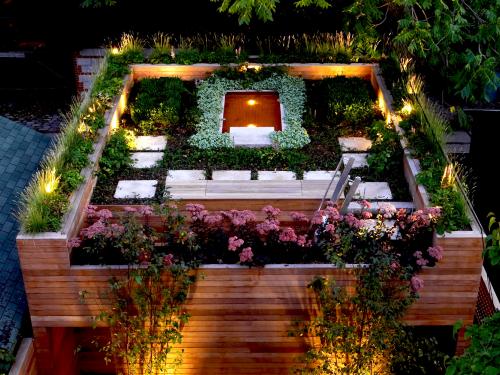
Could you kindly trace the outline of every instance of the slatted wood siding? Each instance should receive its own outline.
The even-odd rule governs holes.
[[[350,270],[306,266],[302,268],[239,268],[233,269],[203,268],[206,277],[195,284],[187,306],[194,319],[185,329],[185,363],[182,369],[183,374],[274,374],[288,373],[288,368],[297,363],[296,356],[303,351],[307,342],[285,335],[293,318],[306,318],[316,310],[311,296],[305,285],[317,274],[329,275],[345,285],[354,282]],[[104,298],[110,276],[123,274],[124,269],[105,267],[70,267],[67,241],[77,231],[83,220],[81,210],[88,200],[92,189],[92,180],[88,179],[85,186],[74,197],[75,211],[71,220],[66,222],[63,233],[51,233],[29,236],[21,234],[18,238],[18,249],[34,331],[34,341],[39,375],[67,375],[76,373],[78,367],[92,372],[113,373],[100,360],[98,353],[86,351],[75,357],[74,350],[90,332],[91,318],[107,307],[109,302]],[[460,319],[466,324],[472,323],[480,278],[482,241],[476,230],[436,238],[436,242],[445,248],[444,258],[437,267],[423,270],[422,275],[425,285],[420,298],[410,309],[405,317],[406,323],[418,325],[451,325]],[[330,74],[358,75],[370,80],[384,102],[385,109],[390,115],[390,98],[384,94],[383,83],[372,65],[333,66],[325,65],[297,66],[292,69],[305,78],[322,78]],[[135,66],[133,73],[135,79],[147,76],[183,75],[184,79],[203,78],[211,68],[199,66],[166,67]],[[218,203],[221,207],[259,210],[263,203],[240,200],[233,202],[222,199],[205,203],[212,211]],[[291,206],[284,210],[313,211],[317,202],[297,200],[295,209]],[[120,99],[107,119],[112,123],[117,120],[116,111],[124,105]],[[83,304],[80,298],[82,291],[88,293]],[[276,201],[275,206],[291,203]],[[84,329],[75,331],[76,326]]]

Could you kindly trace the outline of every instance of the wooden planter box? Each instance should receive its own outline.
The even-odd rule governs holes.
[[[205,276],[195,283],[186,307],[193,317],[184,330],[184,363],[179,373],[184,374],[288,374],[291,367],[298,363],[298,356],[303,353],[310,338],[290,338],[287,334],[293,319],[308,319],[317,309],[313,294],[305,287],[315,275],[323,275],[333,278],[341,285],[352,286],[355,280],[352,269],[338,269],[331,265],[269,265],[263,268],[254,268],[226,265],[205,265],[198,271]],[[105,143],[108,130],[119,123],[119,119],[126,105],[128,93],[135,79],[154,76],[179,76],[183,79],[197,79],[205,77],[219,66],[210,64],[197,64],[192,66],[162,65],[136,65],[124,81],[124,90],[106,117],[108,126],[102,134],[92,158],[93,166],[85,171],[86,181],[71,198],[71,209],[66,216],[62,230],[56,233],[18,234],[17,243],[34,333],[34,344],[38,374],[57,375],[77,374],[79,370],[96,373],[111,373],[113,368],[106,368],[101,352],[84,350],[75,354],[78,347],[86,348],[85,344],[93,333],[90,320],[110,305],[105,297],[109,278],[125,273],[127,268],[116,266],[71,266],[67,243],[77,234],[85,219],[84,210],[90,200],[95,183],[94,170]],[[460,319],[466,324],[472,324],[481,274],[482,235],[473,223],[473,230],[452,233],[435,239],[444,249],[444,257],[435,268],[426,268],[420,273],[425,285],[419,299],[406,314],[405,321],[411,325],[434,326],[450,326]],[[342,74],[369,79],[377,94],[381,108],[387,117],[391,116],[391,99],[375,64],[330,65],[326,64],[291,64],[291,73],[310,79]],[[409,154],[405,154],[406,175],[417,207],[426,206],[425,189],[416,184]],[[244,201],[219,201],[236,209]],[[309,203],[298,201],[296,210],[310,209]],[[245,201],[249,206],[256,203]],[[87,296],[81,300],[82,292]]]

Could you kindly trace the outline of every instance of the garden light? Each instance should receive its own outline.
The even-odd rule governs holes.
[[[55,173],[55,169],[46,172],[44,178],[43,178],[45,181],[44,185],[44,189],[47,194],[49,194],[56,190],[59,180]]]
[[[117,47],[113,47],[111,50],[111,52],[113,55],[117,55],[119,53],[119,49]]]
[[[252,99],[251,99],[247,101],[247,103],[249,106],[253,106],[257,103],[256,100]]]
[[[442,188],[446,188],[452,186],[455,180],[453,173],[453,164],[451,163],[445,167],[441,181],[441,186]]]
[[[410,101],[404,100],[403,102],[404,106],[401,108],[401,112],[402,114],[407,116],[411,114],[413,111],[413,107]]]
[[[257,126],[254,124],[248,124],[247,127],[251,128],[255,128]]]

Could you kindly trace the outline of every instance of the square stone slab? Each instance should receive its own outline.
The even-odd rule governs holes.
[[[205,174],[203,170],[169,170],[166,179],[167,183],[169,181],[186,181],[201,180],[205,180]]]
[[[391,191],[387,182],[361,182],[354,196],[354,199],[358,199],[377,200],[377,199],[390,200],[392,199],[392,195]]]
[[[274,131],[274,127],[230,127],[230,136],[236,146],[265,146],[273,144],[270,138],[270,134]]]
[[[339,137],[338,139],[342,152],[354,151],[361,152],[368,151],[372,144],[371,140],[363,137]]]
[[[304,172],[303,179],[304,180],[325,180],[330,181],[333,177],[335,171],[307,171],[309,172]],[[339,175],[339,172],[337,172],[337,175]]]
[[[166,150],[167,140],[165,136],[137,136],[135,140],[135,150],[156,151]]]
[[[155,196],[157,181],[155,180],[122,180],[119,181],[115,192],[114,197],[118,199],[133,198],[151,198]]]
[[[294,172],[288,171],[258,171],[258,180],[273,181],[283,181],[296,180],[296,176]]]
[[[213,171],[212,174],[212,180],[228,181],[245,180],[251,180],[251,171],[249,170],[227,170],[225,171]]]
[[[133,153],[131,155],[133,162],[132,166],[135,168],[151,168],[155,166],[163,157],[163,152],[139,152]]]
[[[361,168],[366,167],[368,166],[367,159],[368,153],[345,153],[342,155],[343,159],[343,163],[347,165],[349,158],[353,157],[354,159],[354,163],[352,168]]]

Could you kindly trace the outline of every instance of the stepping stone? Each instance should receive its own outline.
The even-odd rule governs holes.
[[[401,209],[405,209],[409,211],[415,210],[415,205],[411,202],[390,202],[397,210]],[[361,205],[357,202],[351,202],[348,207],[348,211],[351,212],[360,212],[361,210]],[[380,204],[385,204],[389,202],[387,202],[381,201],[383,202],[373,201],[369,203],[371,204],[371,208],[367,210],[373,212],[377,212]]]
[[[135,150],[157,151],[166,150],[167,140],[165,136],[137,136],[135,140]]]
[[[270,138],[270,134],[274,131],[274,127],[230,127],[230,136],[233,141],[235,146],[265,146],[272,145],[272,142]]]
[[[251,171],[249,170],[227,170],[225,171],[213,171],[212,174],[212,180],[228,181],[245,180],[251,180]]]
[[[157,164],[163,157],[163,152],[138,152],[136,153],[132,153],[133,167],[136,168],[151,168],[157,165]]]
[[[359,200],[357,199],[377,200],[381,199],[384,200],[392,200],[392,195],[391,191],[387,182],[361,182],[353,198]]]
[[[119,181],[115,192],[114,197],[118,199],[133,198],[151,198],[155,196],[157,181],[155,180],[122,180]]]
[[[366,151],[370,149],[372,144],[371,140],[363,137],[339,137],[338,140],[342,151],[344,152],[353,151],[362,152]]]
[[[267,181],[285,181],[296,180],[296,176],[294,172],[286,171],[258,171],[258,180]]]
[[[309,172],[304,172],[303,179],[304,180],[325,180],[329,181],[331,180],[333,176],[335,171],[307,171]],[[339,172],[337,172],[337,175],[339,175]]]
[[[188,181],[205,180],[205,174],[203,170],[169,170],[166,179],[167,183],[169,181]]]
[[[345,163],[346,165],[349,159],[349,158],[353,157],[354,159],[354,163],[352,168],[363,168],[368,166],[367,159],[368,154],[366,153],[344,153],[342,156],[344,165]]]

